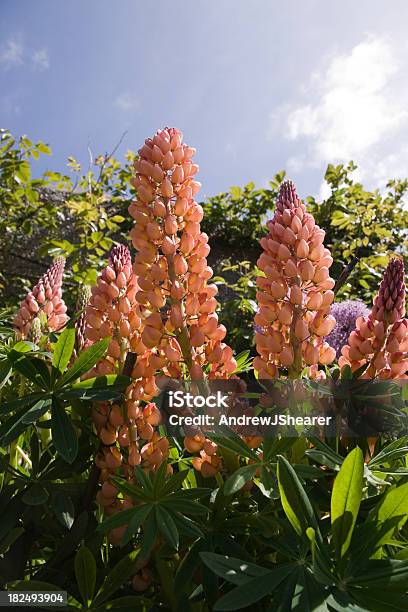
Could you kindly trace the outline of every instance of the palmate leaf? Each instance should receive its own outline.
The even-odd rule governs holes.
[[[360,448],[356,447],[348,455],[345,459],[334,483],[331,499],[331,521],[334,544],[340,558],[343,558],[349,547],[354,527],[361,502],[364,472],[364,467],[363,454]]]

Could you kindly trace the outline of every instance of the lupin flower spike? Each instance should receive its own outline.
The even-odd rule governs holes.
[[[86,317],[85,336],[87,340],[94,342],[109,336],[111,339],[106,358],[97,364],[92,374],[103,375],[120,372],[125,360],[126,355],[134,340],[139,341],[140,337],[139,329],[141,325],[140,314],[135,296],[138,289],[137,281],[132,269],[131,257],[128,247],[123,245],[116,245],[112,248],[108,264],[99,277],[96,285],[92,288],[89,303],[86,309]]]
[[[23,339],[29,336],[34,319],[38,318],[44,331],[57,331],[63,327],[68,320],[65,303],[62,299],[62,282],[65,263],[65,259],[60,256],[41,277],[37,283],[21,303],[20,308],[15,317],[14,322],[14,326],[19,337]]]
[[[293,181],[285,181],[281,186],[274,217],[267,224],[270,233],[259,241],[263,250],[257,264],[264,275],[257,278],[259,310],[255,318],[256,330],[255,338],[259,356],[254,359],[254,366],[261,378],[273,378],[277,376],[279,367],[286,367],[290,378],[299,378],[304,367],[309,366],[308,373],[309,377],[324,376],[317,366],[332,363],[336,352],[323,340],[335,326],[335,319],[328,313],[334,297],[334,281],[330,278],[329,269],[333,261],[328,250],[323,244],[325,232],[316,225],[314,219],[297,195]]]
[[[374,300],[370,315],[359,317],[356,322],[356,329],[349,335],[348,343],[342,350],[342,355],[339,360],[340,367],[350,366],[353,372],[364,366],[367,366],[361,377],[367,379],[407,379],[408,361],[408,321],[405,317],[405,297],[404,268],[403,261],[398,258],[392,258],[387,267],[377,295]]]
[[[160,370],[167,376],[178,378],[187,373],[194,380],[204,378],[204,368],[208,368],[208,376],[212,378],[227,378],[236,370],[236,364],[231,348],[223,342],[226,332],[225,327],[218,322],[215,284],[209,284],[213,272],[206,259],[210,249],[207,235],[199,230],[204,211],[194,198],[201,186],[194,178],[199,168],[192,160],[196,150],[184,143],[182,133],[174,128],[165,128],[147,140],[139,152],[140,157],[135,163],[136,176],[133,182],[138,196],[128,209],[136,223],[131,232],[132,243],[137,251],[134,267],[140,287],[136,297],[144,308],[142,315],[144,326],[140,346],[134,348],[140,356],[133,371],[134,383],[129,410],[136,415],[140,400],[149,401],[157,392],[154,375]],[[200,466],[205,462],[219,470],[219,461],[212,458],[213,451],[201,458]],[[154,448],[144,454],[153,466]],[[196,450],[204,449],[201,442]]]

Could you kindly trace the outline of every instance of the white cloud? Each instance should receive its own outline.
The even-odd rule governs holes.
[[[22,65],[23,63],[24,46],[22,40],[21,36],[15,36],[8,39],[3,47],[0,51],[0,62],[3,66],[5,70],[16,66]]]
[[[50,66],[50,62],[49,55],[47,49],[43,48],[37,50],[33,52],[32,59],[33,65],[36,70],[42,71],[47,70]]]
[[[121,110],[126,112],[139,109],[140,104],[139,99],[135,96],[131,94],[125,92],[118,95],[114,102],[115,106]]]
[[[330,162],[345,162],[352,159],[361,166],[363,178],[377,184],[399,173],[407,174],[408,162],[408,147],[401,147],[402,132],[408,130],[408,90],[407,75],[402,74],[407,62],[407,47],[399,47],[385,38],[369,35],[349,52],[327,58],[306,84],[302,84],[303,95],[307,101],[282,107],[270,117],[270,136],[283,128],[283,136],[296,144],[296,149],[288,160],[288,168],[294,171],[309,167],[319,167]]]
[[[16,116],[20,114],[22,109],[21,100],[21,92],[17,91],[18,92],[10,92],[6,93],[0,97],[0,111],[8,116]]]

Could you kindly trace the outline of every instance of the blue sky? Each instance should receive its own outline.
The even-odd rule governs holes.
[[[408,90],[406,26],[408,11],[407,0],[340,0],[204,0],[184,1],[94,0],[0,0],[0,126],[50,143],[54,155],[37,166],[37,173],[47,167],[65,171],[68,154],[87,164],[88,143],[95,155],[110,151],[127,129],[120,156],[129,148],[136,149],[158,128],[172,124],[183,130],[187,142],[197,148],[203,197],[252,180],[261,187],[282,167],[297,182],[300,195],[325,193],[322,178],[327,163],[354,159],[360,166],[361,179],[370,186],[382,186],[388,177],[408,176]]]

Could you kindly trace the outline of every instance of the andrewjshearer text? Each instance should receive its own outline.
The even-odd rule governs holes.
[[[318,425],[323,426],[328,426],[333,418],[332,416],[291,416],[286,414],[282,414],[255,416],[242,415],[238,416],[230,416],[222,414],[218,416],[213,416],[207,415],[184,416],[180,415],[171,415],[169,418],[169,424],[173,426],[213,426],[217,425],[222,426],[273,426],[314,426]]]

